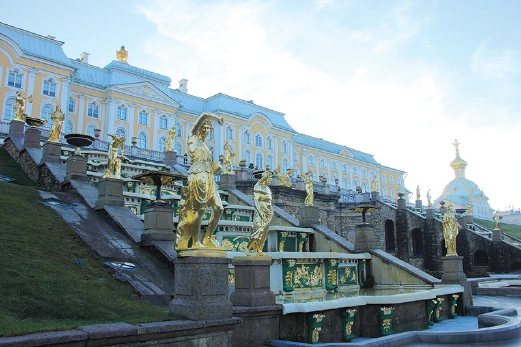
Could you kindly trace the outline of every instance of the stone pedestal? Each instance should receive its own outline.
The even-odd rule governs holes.
[[[443,284],[458,284],[464,287],[464,292],[462,296],[463,307],[462,308],[463,312],[465,312],[465,306],[472,306],[472,295],[471,286],[467,279],[467,278],[463,271],[463,256],[447,256],[442,258],[443,266],[443,273],[441,279]]]
[[[415,203],[415,207],[418,208],[422,208],[422,200],[416,200]]]
[[[177,164],[177,152],[175,151],[169,150],[171,151],[165,151],[164,162],[165,165],[168,165],[172,167],[176,164]]]
[[[322,194],[330,194],[330,186],[326,185],[323,185],[321,190]]]
[[[397,201],[397,206],[398,204],[397,208],[400,209],[406,209],[406,200],[402,198],[399,198]]]
[[[427,208],[426,211],[426,219],[434,219],[434,210],[431,208]]]
[[[314,224],[319,224],[319,220],[318,209],[316,206],[308,206],[304,205],[300,207],[300,212],[299,227],[309,227]]]
[[[66,164],[66,175],[64,179],[64,183],[68,183],[71,179],[78,180],[86,181],[88,178],[86,173],[87,169],[87,159],[80,155],[72,155],[67,159]]]
[[[272,179],[270,185],[271,186],[278,186],[279,176],[274,174],[272,175]]]
[[[466,225],[470,224],[474,224],[473,220],[473,216],[471,215],[466,215],[464,218],[465,223]]]
[[[9,137],[23,137],[24,135],[25,126],[25,122],[17,120],[13,120],[10,122],[9,133]]]
[[[239,169],[235,170],[235,177],[236,181],[244,181],[248,180],[248,170],[246,169]]]
[[[176,316],[184,319],[195,320],[217,319],[228,318],[232,318],[232,304],[228,298],[228,258],[200,257],[174,258],[174,299],[170,302],[169,311]]]
[[[370,224],[359,224],[355,226],[355,240],[354,245],[355,251],[367,251],[371,249],[375,248],[375,233],[374,226]]]
[[[175,234],[173,230],[173,221],[174,209],[171,205],[167,203],[154,202],[147,205],[144,214],[144,231],[141,238],[142,242],[142,245],[148,245],[153,241],[175,241]]]
[[[42,131],[37,128],[33,127],[29,127],[25,133],[24,140],[24,147],[27,148],[36,148],[40,149],[41,147],[40,142],[41,132]]]
[[[379,192],[375,191],[374,191],[372,192],[371,193],[371,201],[375,201],[379,199]]]
[[[225,173],[226,174],[221,174],[220,177],[219,189],[224,190],[229,190],[236,189],[235,180],[235,174]]]
[[[247,306],[251,307],[260,306],[268,306],[275,305],[275,298],[274,294],[270,289],[270,267],[272,263],[270,256],[242,256],[234,258],[233,263],[235,270],[235,290],[230,297],[231,302],[236,306]]]
[[[492,232],[492,242],[502,242],[502,231],[499,229],[493,229]]]
[[[42,163],[47,162],[54,162],[56,163],[61,162],[61,143],[59,142],[54,142],[46,141],[43,146],[43,150]]]
[[[305,191],[305,184],[303,179],[301,178],[297,178],[296,183],[296,190],[298,190]]]
[[[102,178],[99,183],[98,190],[98,198],[95,205],[95,210],[103,209],[104,205],[124,206],[123,195],[123,181],[119,179],[111,178]]]

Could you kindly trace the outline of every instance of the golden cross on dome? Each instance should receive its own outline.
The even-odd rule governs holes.
[[[453,144],[456,150],[456,154],[459,155],[459,144],[460,144],[457,139],[456,139],[454,143]]]

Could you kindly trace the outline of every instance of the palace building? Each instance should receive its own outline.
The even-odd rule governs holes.
[[[100,141],[110,141],[109,134],[125,137],[127,144],[134,143],[152,158],[160,158],[165,149],[168,130],[176,126],[177,132],[173,147],[181,157],[186,151],[186,145],[191,126],[202,112],[212,112],[224,118],[224,125],[215,125],[206,142],[216,161],[222,153],[226,140],[235,152],[235,166],[241,159],[259,168],[269,165],[271,169],[280,168],[282,173],[293,167],[295,177],[311,170],[315,181],[327,179],[327,183],[344,191],[359,189],[369,192],[374,177],[381,197],[395,201],[398,192],[404,191],[404,171],[379,164],[372,155],[352,148],[296,132],[286,120],[283,113],[255,103],[220,93],[206,98],[188,94],[187,79],[181,79],[177,87],[171,87],[172,78],[128,64],[128,53],[122,46],[116,55],[116,59],[102,68],[88,64],[89,53],[82,53],[79,58],[68,58],[62,50],[63,42],[2,23],[0,23],[0,90],[1,112],[0,129],[6,129],[14,114],[13,108],[17,90],[34,100],[26,105],[26,114],[48,120],[41,133],[52,126],[50,116],[58,104],[66,114],[62,134],[79,133],[100,136]]]

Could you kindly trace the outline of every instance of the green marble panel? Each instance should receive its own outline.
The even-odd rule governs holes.
[[[347,267],[339,267],[338,270],[338,285],[341,286],[354,285],[358,284],[356,266],[351,266]]]

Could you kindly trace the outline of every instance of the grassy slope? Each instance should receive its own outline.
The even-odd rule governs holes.
[[[39,203],[40,197],[33,182],[20,170],[4,149],[0,148],[0,174],[14,178],[17,184],[0,182],[0,298],[0,336],[9,336],[41,331],[69,329],[81,325],[116,322],[122,321],[132,323],[170,319],[165,308],[148,305],[141,301],[128,285],[117,281],[112,276],[110,270],[103,265],[103,260],[94,256],[92,252],[54,210]],[[75,265],[76,259],[82,259],[83,265]]]
[[[500,221],[500,226],[503,233],[508,234],[514,237],[521,239],[521,225],[502,223]],[[495,228],[496,223],[492,221],[479,219],[474,218],[474,223],[489,229],[491,230]]]

